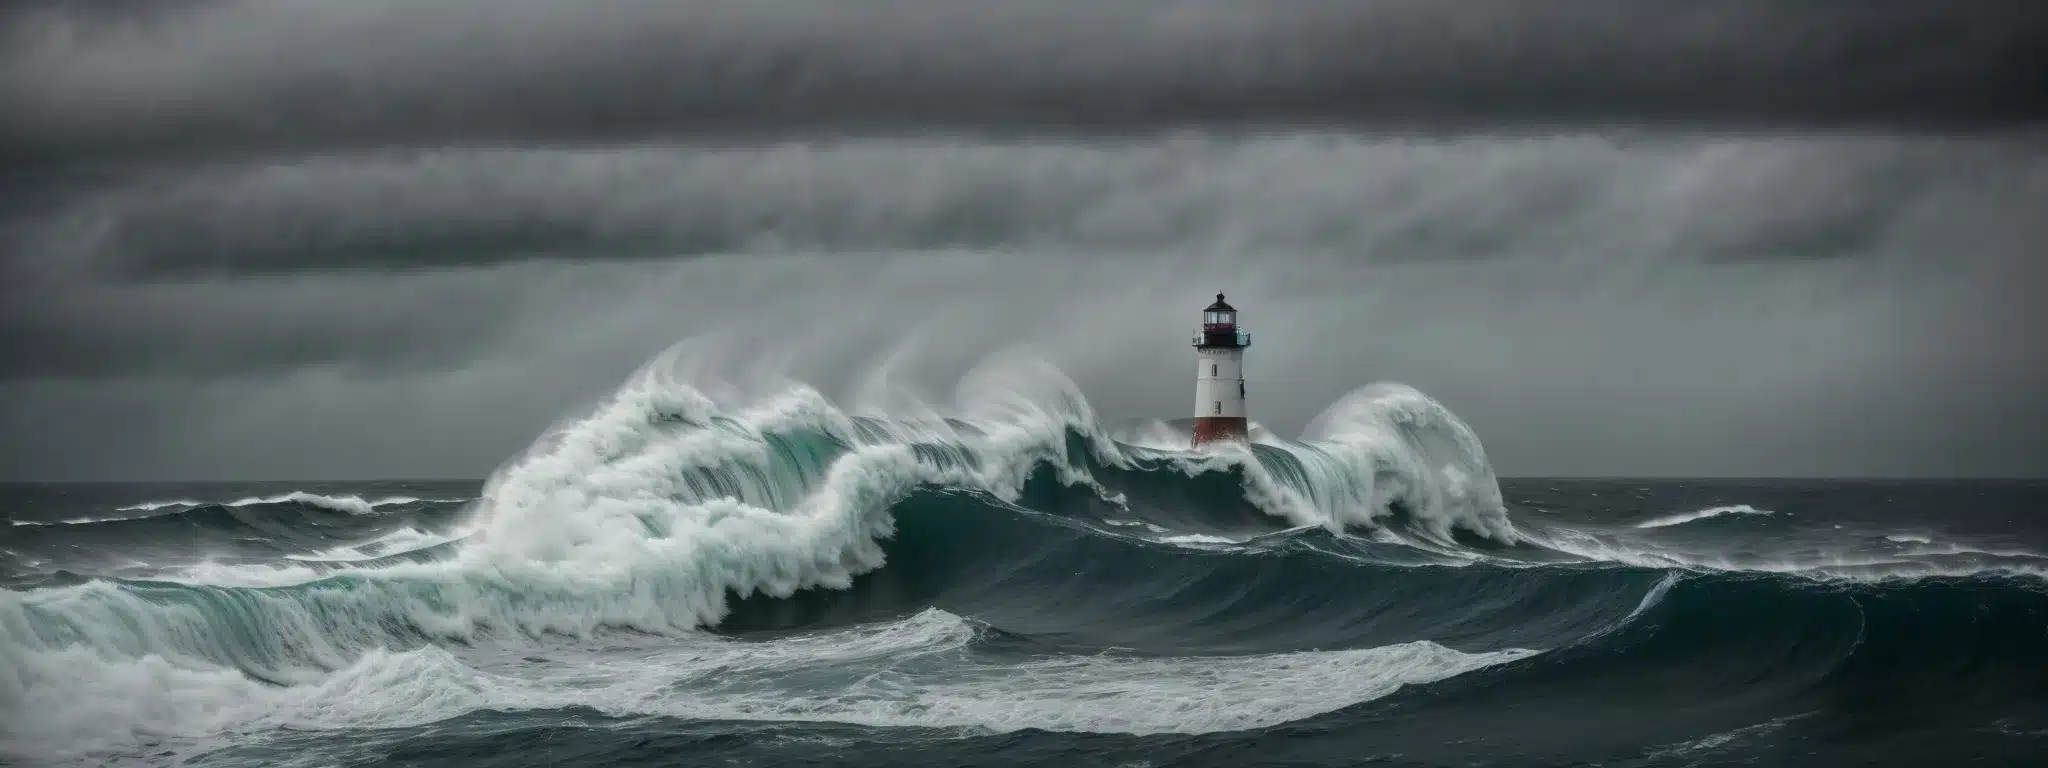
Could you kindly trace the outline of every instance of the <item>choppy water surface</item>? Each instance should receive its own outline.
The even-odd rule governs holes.
[[[17,764],[404,765],[732,764],[1401,765],[2021,764],[2048,758],[2048,484],[2026,482],[1495,480],[1476,436],[1425,395],[1396,385],[1369,386],[1333,406],[1303,438],[1189,452],[1170,424],[1104,423],[1056,371],[1005,372],[1033,388],[967,386],[942,415],[849,414],[805,387],[717,400],[652,368],[587,417],[566,423],[484,482],[17,485],[0,487],[0,755]]]

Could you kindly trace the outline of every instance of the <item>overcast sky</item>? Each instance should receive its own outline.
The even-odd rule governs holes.
[[[1289,435],[1347,390],[1382,379],[1427,391],[1475,427],[1501,475],[2004,476],[2048,474],[2042,305],[2048,233],[2048,18],[2032,0],[1383,0],[1357,3],[1052,0],[726,0],[180,0],[153,3],[32,0],[0,13],[0,479],[479,477],[671,343],[698,336],[715,366],[777,370],[851,402],[885,370],[890,387],[943,394],[983,356],[1018,347],[1059,364],[1107,419],[1186,416],[1192,404],[1187,331],[1216,292],[1227,292],[1256,335],[1247,359],[1253,418]]]

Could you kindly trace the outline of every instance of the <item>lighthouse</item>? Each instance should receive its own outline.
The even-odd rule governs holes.
[[[1194,332],[1193,345],[1198,353],[1193,439],[1193,446],[1221,440],[1243,440],[1247,437],[1248,427],[1242,360],[1243,350],[1250,345],[1250,335],[1237,323],[1237,312],[1219,292],[1214,303],[1203,310],[1201,326]]]

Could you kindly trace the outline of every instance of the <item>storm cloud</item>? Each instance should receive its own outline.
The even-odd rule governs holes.
[[[854,408],[942,393],[986,355],[1019,349],[1057,363],[1107,418],[1181,416],[1187,407],[1185,325],[1220,290],[1247,313],[1255,419],[1287,435],[1348,389],[1385,378],[1420,386],[1475,426],[1503,475],[2039,475],[2048,469],[2042,328],[2048,199],[2048,14],[2003,2],[1163,2],[800,2],[195,0],[173,4],[24,2],[2,11],[0,233],[0,476],[22,478],[477,476],[671,343],[738,380],[803,380]]]
[[[8,15],[0,132],[21,159],[48,161],[117,152],[137,157],[311,146],[382,146],[496,140],[600,141],[683,134],[734,136],[930,130],[1022,132],[1154,129],[1190,125],[1496,124],[1602,121],[1756,124],[2002,125],[2048,116],[2048,16],[2027,0],[1706,0],[1699,2],[1464,0],[1382,0],[1354,3],[1175,0],[964,0],[960,2],[760,0],[357,0],[187,2],[143,15],[78,3],[25,5]]]
[[[1669,139],[1631,144],[1595,137],[1447,141],[1337,135],[1292,135],[1243,139],[1180,138],[1087,144],[883,140],[789,143],[744,148],[652,147],[594,150],[461,149],[339,156],[178,172],[109,188],[42,219],[21,250],[53,269],[92,269],[112,276],[161,277],[367,268],[440,267],[545,259],[694,257],[715,254],[1019,248],[1107,253],[1261,251],[1375,262],[1518,257],[1728,261],[1833,258],[2007,238],[1986,247],[2010,249],[2032,244],[2023,223],[2044,202],[2048,163],[2026,143],[1852,138],[1824,141]]]

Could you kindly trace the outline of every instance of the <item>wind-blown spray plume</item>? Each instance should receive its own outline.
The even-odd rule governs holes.
[[[141,742],[286,728],[312,731],[426,724],[484,708],[505,711],[589,707],[618,715],[1198,734],[1266,726],[1393,694],[1399,688],[1552,652],[1565,667],[1582,663],[1577,647],[1633,647],[1699,608],[1693,577],[1624,567],[1615,571],[1540,566],[1613,560],[1711,574],[1718,566],[1618,534],[1549,527],[1527,532],[1509,520],[1491,469],[1472,431],[1417,390],[1386,383],[1360,389],[1330,407],[1299,442],[1262,434],[1251,444],[1216,444],[1196,451],[1119,443],[1057,367],[1013,353],[992,357],[962,377],[949,401],[875,395],[857,416],[800,382],[777,381],[772,361],[736,377],[703,345],[682,345],[646,367],[582,417],[565,420],[489,479],[463,521],[442,529],[413,528],[438,502],[385,498],[332,510],[331,496],[302,492],[199,506],[154,517],[13,529],[58,537],[74,529],[213,524],[222,509],[241,516],[294,512],[312,525],[394,522],[362,531],[363,542],[306,535],[301,550],[264,563],[199,563],[141,577],[82,579],[65,573],[29,589],[0,591],[0,751],[34,759],[99,756]],[[1869,575],[1942,569],[1960,575],[2028,573],[2029,554],[1893,554]],[[1017,642],[1047,651],[1110,642],[1105,626],[1160,657],[1014,656]],[[1303,611],[1304,585],[1328,585],[1334,569],[1352,600]],[[743,643],[717,634],[812,627],[827,634]],[[592,648],[636,649],[539,669],[532,660]],[[282,517],[220,517],[283,537]],[[1106,697],[1076,705],[1075,689]],[[1417,590],[1446,597],[1422,606]]]

